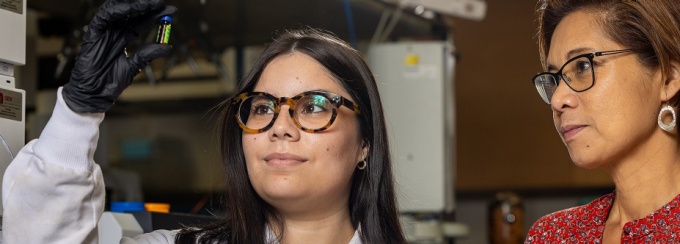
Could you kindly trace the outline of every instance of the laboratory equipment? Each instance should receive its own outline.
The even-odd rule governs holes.
[[[487,3],[482,0],[383,0],[383,1],[399,5],[403,8],[414,8],[416,14],[422,14],[430,11],[455,17],[469,19],[478,21],[484,19],[486,15]]]
[[[383,103],[393,161],[399,209],[402,215],[402,227],[409,242],[443,243],[448,238],[466,237],[470,231],[467,225],[451,221],[455,207],[454,191],[456,150],[455,131],[455,110],[454,87],[455,49],[451,32],[447,34],[446,40],[440,41],[381,43],[391,32],[404,9],[413,9],[415,14],[427,19],[434,19],[435,14],[480,21],[486,16],[486,2],[482,0],[382,0],[397,5],[389,24],[382,19],[371,42],[368,53],[369,61],[374,72]],[[391,15],[387,11],[382,17]]]
[[[489,243],[493,244],[512,243],[521,243],[525,240],[524,219],[524,208],[521,198],[516,194],[512,192],[498,192],[489,207]]]
[[[449,48],[445,42],[412,42],[410,43],[387,43],[375,45],[370,48],[368,56],[375,75],[384,108],[397,185],[399,209],[403,212],[431,212],[452,211],[454,207],[453,190],[453,122],[451,111],[454,102],[446,100],[454,95],[449,79],[453,64],[452,59],[448,58]]]
[[[0,30],[2,30],[0,37],[0,147],[0,182],[2,182],[2,177],[9,164],[21,148],[25,145],[26,99],[25,91],[17,88],[17,82],[15,78],[15,67],[24,65],[26,60],[26,1],[22,0],[0,0]],[[0,217],[2,214],[2,207],[0,204]]]
[[[172,23],[172,16],[163,16],[160,21],[160,23],[158,29],[156,40],[155,42],[158,44],[169,44],[171,31]]]
[[[371,46],[368,53],[369,61],[374,72],[383,104],[394,168],[399,210],[405,216],[403,225],[408,241],[441,240],[446,237],[465,235],[467,226],[441,221],[443,214],[454,212],[455,204],[454,198],[455,156],[455,139],[453,77],[454,63],[451,45],[443,41],[431,41],[429,42],[414,42],[382,43]],[[420,220],[419,216],[428,216]]]

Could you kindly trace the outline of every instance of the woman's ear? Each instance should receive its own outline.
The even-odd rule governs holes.
[[[673,101],[680,90],[680,62],[674,61],[670,62],[669,72],[663,76],[665,79],[664,84],[662,90],[662,101],[667,101],[672,104],[678,103],[677,101]],[[662,72],[664,71],[659,71]]]
[[[362,140],[362,145],[361,152],[357,161],[358,162],[360,162],[367,159],[370,148],[369,144],[366,140]]]

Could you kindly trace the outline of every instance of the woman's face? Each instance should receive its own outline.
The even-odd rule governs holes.
[[[551,100],[554,123],[559,134],[566,146],[574,163],[581,167],[592,168],[603,166],[613,166],[606,163],[621,160],[636,149],[647,145],[656,128],[656,117],[662,104],[662,83],[657,76],[658,72],[653,72],[643,67],[632,52],[593,57],[593,65],[595,80],[592,88],[582,92],[575,92],[561,81]],[[595,13],[583,11],[577,11],[566,16],[558,25],[553,35],[547,61],[551,72],[555,72],[569,59],[580,54],[623,49],[627,48],[610,40],[601,29]]]
[[[284,104],[272,128],[267,131],[256,134],[242,133],[242,140],[249,178],[257,194],[281,212],[302,210],[308,211],[338,207],[347,208],[352,176],[358,162],[362,161],[367,154],[360,137],[358,121],[355,112],[343,106],[339,107],[337,118],[329,128],[316,134],[302,131],[296,127],[288,112],[289,107]],[[319,90],[334,93],[349,99],[351,97],[322,65],[309,56],[298,52],[294,52],[274,58],[266,67],[253,91],[269,93],[277,97],[291,97],[306,91]]]

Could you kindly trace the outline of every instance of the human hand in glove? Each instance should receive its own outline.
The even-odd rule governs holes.
[[[105,112],[112,107],[115,101],[125,88],[131,84],[133,78],[152,60],[156,58],[169,55],[173,49],[170,45],[160,44],[150,44],[142,46],[133,54],[129,58],[125,51],[125,47],[156,24],[162,16],[174,14],[177,9],[173,6],[165,6],[162,0],[108,0],[100,6],[101,7],[88,26],[87,32],[83,35],[83,42],[75,62],[70,81],[63,87],[62,92],[64,100],[70,109],[79,113],[86,113]]]

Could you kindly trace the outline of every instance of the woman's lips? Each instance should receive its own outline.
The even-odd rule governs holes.
[[[307,159],[297,155],[288,153],[274,153],[267,155],[264,159],[264,161],[269,165],[275,167],[288,167],[296,165],[303,163],[307,161]]]
[[[585,125],[568,125],[570,126],[565,126],[561,127],[560,131],[565,141],[567,141],[574,138],[584,127],[585,129]]]

